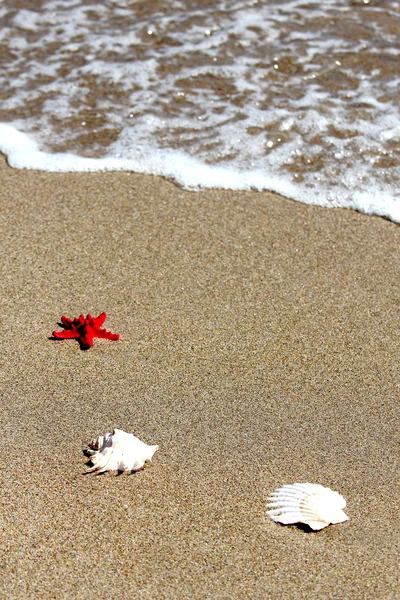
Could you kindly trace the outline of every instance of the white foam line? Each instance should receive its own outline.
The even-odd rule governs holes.
[[[304,203],[322,206],[352,208],[366,214],[386,217],[400,224],[400,204],[397,198],[386,190],[374,189],[371,193],[361,192],[352,194],[351,199],[347,195],[342,204],[340,200],[331,201],[320,191],[314,194],[307,188],[271,174],[258,170],[240,171],[228,168],[207,165],[198,160],[178,151],[166,150],[137,149],[138,157],[126,159],[112,156],[97,159],[82,157],[69,153],[48,153],[40,150],[37,142],[11,125],[0,123],[0,152],[6,155],[9,166],[19,169],[28,169],[52,172],[86,172],[125,171],[162,176],[173,180],[184,188],[191,189],[214,188],[237,190],[268,190]]]

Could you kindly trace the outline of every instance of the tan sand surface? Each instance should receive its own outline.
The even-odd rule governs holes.
[[[389,221],[349,211],[306,206],[272,194],[222,191],[187,192],[162,179],[125,173],[53,174],[13,170],[0,160],[1,359],[0,364],[0,451],[1,599],[136,599],[140,600],[399,599],[399,402],[400,380],[400,229]],[[266,497],[276,487],[297,481],[319,482],[344,494],[350,521],[314,533],[275,524],[265,514]],[[160,447],[151,465],[133,475],[85,475],[82,450],[89,439],[118,427]],[[121,341],[96,340],[94,347],[85,353],[74,340],[58,342],[49,339],[61,316],[107,311],[106,327],[122,335]]]

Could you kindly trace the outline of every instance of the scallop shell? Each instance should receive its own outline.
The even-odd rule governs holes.
[[[267,514],[276,522],[284,524],[304,523],[314,530],[320,530],[330,524],[336,524],[348,520],[348,516],[343,511],[347,501],[337,492],[318,484],[304,483],[297,483],[289,485],[285,485],[273,492],[268,499]]]
[[[143,467],[146,460],[151,460],[158,447],[147,445],[134,436],[119,429],[114,429],[112,433],[101,435],[90,443],[85,453],[90,457],[90,462],[94,465],[87,469],[87,473],[96,471],[100,473],[107,471],[135,471],[139,470]]]

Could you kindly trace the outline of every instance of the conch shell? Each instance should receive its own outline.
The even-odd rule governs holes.
[[[276,522],[284,524],[304,523],[314,530],[320,530],[330,524],[336,524],[348,520],[348,516],[343,511],[347,501],[337,492],[318,484],[304,483],[297,483],[289,485],[285,485],[272,493],[268,499],[267,514]]]
[[[158,447],[157,445],[150,446],[145,444],[136,437],[119,429],[114,429],[112,433],[108,433],[101,435],[95,440],[91,442],[85,452],[88,455],[93,466],[87,469],[88,473],[95,471],[101,473],[108,471],[138,471],[143,467],[146,460],[151,460]]]

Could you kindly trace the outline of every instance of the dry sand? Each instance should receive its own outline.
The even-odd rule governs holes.
[[[125,173],[87,174],[51,174],[13,170],[0,161],[1,332],[1,564],[0,597],[10,599],[230,599],[399,599],[399,527],[398,432],[400,373],[400,260],[399,227],[389,221],[348,211],[306,206],[271,194],[219,191],[187,192],[162,179]],[[344,494],[350,521],[313,533],[274,524],[265,514],[267,494],[280,485],[297,481],[319,482]],[[90,439],[117,427],[133,433],[144,441],[161,445],[151,465],[135,475],[84,475],[83,447]],[[87,353],[74,341],[55,342],[49,339],[61,316],[107,313],[106,327],[122,335],[121,342],[98,340]]]

